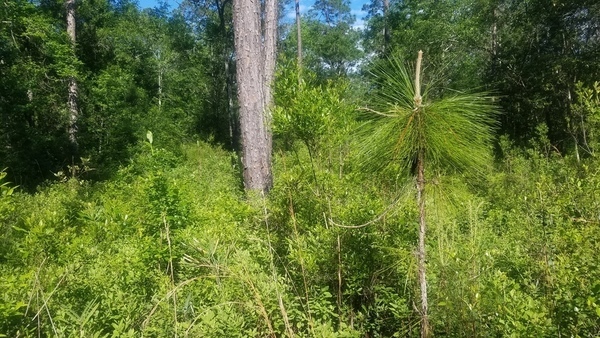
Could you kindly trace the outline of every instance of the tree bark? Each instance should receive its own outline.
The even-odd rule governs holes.
[[[390,3],[389,0],[383,0],[383,7],[384,25],[384,29],[383,33],[384,37],[384,46],[383,51],[385,55],[389,52],[390,34],[389,22],[388,15]]]
[[[265,190],[269,190],[272,186],[271,162],[272,146],[272,136],[271,127],[273,103],[273,96],[272,85],[274,81],[276,62],[277,34],[278,14],[278,7],[277,0],[265,0],[265,9],[263,30],[264,68],[263,79],[264,107],[264,111],[266,131],[265,138],[266,138],[265,161],[263,168],[263,174],[267,185]]]
[[[421,297],[421,338],[425,338],[430,337],[430,327],[428,315],[428,301],[426,271],[426,249],[425,245],[426,229],[425,189],[424,156],[424,145],[421,145],[417,155],[417,202],[419,210],[419,226],[418,259],[418,275]],[[422,51],[419,50],[416,68],[415,81],[415,92],[414,103],[418,115],[422,114],[422,99],[420,89],[420,76],[422,57]],[[419,115],[419,120],[423,117]]]
[[[78,135],[78,119],[79,115],[78,104],[78,86],[76,78],[72,76],[69,79],[67,104],[69,112],[69,122],[68,131],[69,139],[75,153],[77,152],[78,148],[77,133]],[[76,41],[76,32],[75,9],[75,0],[66,0],[65,4],[66,10],[67,32],[71,42],[73,50],[75,49]]]
[[[242,160],[245,189],[266,192],[272,187],[271,162],[271,134],[268,126],[270,122],[270,111],[272,100],[271,83],[274,77],[277,15],[276,0],[266,0],[264,17],[262,13],[260,0],[234,0],[233,5],[234,33],[234,42],[237,59],[236,73],[242,148]],[[260,22],[263,17],[265,22]]]
[[[428,297],[427,290],[426,267],[426,256],[425,239],[426,235],[425,190],[424,159],[423,150],[420,150],[418,155],[417,166],[417,199],[419,210],[419,227],[418,260],[418,275],[421,297],[421,337],[426,338],[430,336],[430,328],[428,314]]]

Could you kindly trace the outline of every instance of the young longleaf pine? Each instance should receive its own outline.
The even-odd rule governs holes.
[[[428,315],[425,242],[426,226],[425,190],[427,181],[426,172],[433,169],[450,170],[479,170],[489,163],[490,155],[490,145],[493,135],[492,130],[495,123],[496,108],[487,93],[471,94],[455,92],[448,95],[433,97],[432,93],[440,93],[439,88],[435,88],[433,80],[421,90],[421,70],[422,52],[419,51],[414,79],[400,60],[392,58],[383,66],[376,67],[374,71],[375,94],[370,108],[364,108],[372,115],[363,130],[367,136],[361,147],[370,167],[416,177],[417,201],[419,212],[418,275],[421,295],[421,306],[419,310],[421,318],[421,337],[429,337],[431,333]]]

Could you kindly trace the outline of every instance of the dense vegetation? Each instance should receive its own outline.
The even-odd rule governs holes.
[[[76,2],[77,40],[74,48],[66,32],[64,0],[11,0],[0,2],[0,210],[0,337],[293,337],[419,337],[421,310],[417,248],[420,210],[416,200],[417,164],[418,138],[403,138],[403,125],[411,115],[380,133],[377,124],[393,113],[406,111],[393,92],[394,77],[406,65],[412,68],[419,48],[424,51],[423,83],[428,87],[426,102],[457,102],[456,97],[475,97],[462,106],[483,103],[497,114],[472,117],[487,124],[493,136],[477,129],[470,139],[480,145],[466,150],[451,135],[472,130],[464,108],[431,116],[444,137],[428,132],[443,152],[432,152],[425,158],[429,319],[433,335],[457,337],[599,337],[600,331],[600,158],[600,4],[596,1],[491,0],[371,1],[364,31],[355,29],[348,2],[321,0],[302,19],[304,61],[298,68],[295,27],[282,18],[272,124],[274,185],[266,198],[244,191],[240,166],[231,0],[190,0],[171,10],[167,6],[142,11],[131,1],[88,0]],[[68,83],[74,77],[79,85],[78,148],[71,147],[69,138]],[[391,135],[399,140],[381,151]]]

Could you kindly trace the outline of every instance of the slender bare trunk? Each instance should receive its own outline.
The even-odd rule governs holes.
[[[498,55],[498,38],[497,34],[498,34],[497,30],[498,30],[497,24],[498,18],[498,9],[494,7],[493,14],[493,19],[491,33],[491,61],[492,73],[494,76],[497,69]]]
[[[163,84],[162,86],[163,78],[163,74],[162,65],[159,66],[158,77],[158,107],[159,111],[161,110],[162,106]]]
[[[78,94],[78,87],[76,79],[73,77],[69,77],[68,98],[69,122],[68,135],[69,133],[69,139],[74,149],[78,149],[77,133],[78,135],[78,117],[79,117],[77,100]]]
[[[424,166],[424,155],[422,149],[419,152],[417,163],[417,198],[419,210],[419,232],[418,255],[418,275],[421,297],[421,337],[425,338],[430,336],[430,328],[428,314],[428,297],[427,290],[426,267],[426,251],[425,244],[426,230],[425,207],[425,189]]]
[[[384,53],[388,53],[389,52],[390,34],[389,22],[388,15],[390,3],[389,0],[384,0],[383,3],[384,28],[383,34],[384,36],[384,50],[383,48]]]
[[[337,251],[338,261],[337,274],[338,280],[337,305],[338,315],[340,326],[342,322],[342,269],[341,246],[341,241],[339,233],[337,236]]]
[[[237,134],[236,122],[234,113],[233,92],[233,76],[231,72],[230,62],[231,62],[229,53],[225,52],[224,68],[225,72],[226,80],[227,107],[229,129],[230,145],[232,150],[237,150],[237,144],[236,140]]]
[[[78,99],[78,85],[75,77],[69,77],[68,94],[68,99],[67,104],[69,112],[69,120],[68,133],[70,142],[75,152],[77,152],[78,144],[77,138],[78,128],[78,123],[77,125],[79,114],[77,97]],[[67,28],[67,32],[71,42],[73,50],[75,49],[76,41],[76,32],[75,9],[75,0],[66,0],[65,4],[66,10]]]
[[[67,23],[67,32],[72,44],[76,44],[76,33],[75,10],[75,0],[66,0],[65,4],[66,8],[66,12],[67,16],[66,15]]]
[[[583,144],[584,144],[586,148],[585,149],[589,154],[593,156],[594,154],[594,149],[591,148],[588,143],[587,139],[587,135],[586,128],[584,120],[583,115],[580,115],[580,124],[582,131]]]
[[[567,116],[573,116],[567,120],[567,129],[573,138],[574,142],[576,158],[578,163],[580,163],[579,142],[577,133],[577,129],[573,120],[574,120],[573,109],[572,110],[573,104],[572,97],[570,89],[567,89],[567,100],[568,104],[567,109]]]
[[[420,50],[418,53],[417,64],[416,64],[415,85],[415,98],[414,96],[415,109],[420,109],[422,103],[422,99],[420,91],[421,90],[420,77],[420,73],[422,60],[422,56],[423,52]]]
[[[419,211],[419,232],[418,255],[418,275],[421,297],[421,337],[426,338],[430,336],[430,327],[428,315],[428,301],[426,271],[426,249],[425,245],[426,231],[425,186],[424,161],[425,148],[420,148],[417,157],[417,200]],[[414,104],[418,114],[422,114],[422,99],[420,89],[420,76],[422,57],[422,51],[419,50],[416,68],[415,81],[415,91]]]
[[[234,96],[233,92],[234,86],[234,75],[232,72],[235,67],[232,67],[232,54],[228,40],[228,35],[227,22],[225,18],[225,9],[230,0],[215,0],[214,3],[217,8],[217,11],[219,19],[219,28],[221,36],[224,42],[222,49],[220,51],[223,59],[225,78],[225,83],[227,98],[227,112],[229,129],[230,145],[232,150],[238,150],[237,147],[238,144],[237,139],[238,134],[235,115],[234,102]]]
[[[300,1],[296,0],[295,3],[296,22],[297,36],[297,64],[299,72],[299,80],[300,78],[300,72],[302,68],[302,44],[301,27],[300,6]]]

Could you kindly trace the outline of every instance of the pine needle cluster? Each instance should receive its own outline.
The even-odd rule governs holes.
[[[361,109],[366,113],[366,120],[361,129],[362,140],[360,150],[365,168],[385,172],[392,170],[396,174],[414,175],[414,168],[418,153],[422,149],[427,167],[447,171],[480,170],[490,163],[490,147],[496,122],[497,108],[490,93],[471,93],[436,89],[436,84],[443,83],[433,78],[422,89],[422,102],[418,107],[415,101],[415,85],[408,68],[398,58],[391,58],[386,62],[373,68],[373,93],[370,107]]]

